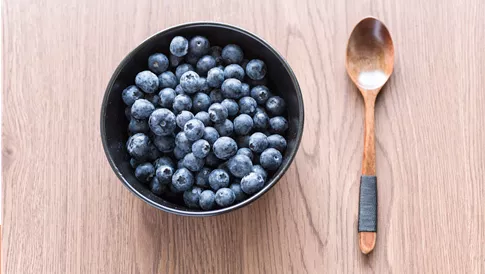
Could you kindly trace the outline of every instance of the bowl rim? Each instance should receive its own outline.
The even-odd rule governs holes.
[[[255,34],[245,29],[224,23],[208,21],[196,21],[175,25],[157,32],[144,40],[128,53],[119,64],[112,75],[105,90],[101,107],[100,128],[103,147],[105,154],[112,169],[120,181],[134,194],[149,205],[161,210],[178,215],[184,216],[201,217],[214,216],[230,212],[248,205],[257,200],[271,189],[283,176],[293,162],[300,145],[303,133],[304,123],[304,107],[303,98],[299,84],[293,71],[284,57],[273,47],[267,42]],[[153,201],[135,189],[122,175],[109,152],[108,147],[105,129],[105,119],[109,92],[112,88],[121,71],[139,50],[144,47],[147,42],[166,32],[193,26],[206,26],[224,28],[229,29],[250,37],[266,47],[280,60],[287,71],[295,88],[299,109],[297,125],[296,144],[294,150],[289,152],[288,156],[289,160],[283,166],[273,177],[264,188],[252,196],[245,200],[229,207],[206,211],[189,211],[166,206]]]

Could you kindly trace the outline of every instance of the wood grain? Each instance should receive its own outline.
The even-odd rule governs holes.
[[[2,273],[361,273],[485,273],[485,115],[485,83],[483,42],[485,38],[485,1],[393,1],[377,0],[229,1],[217,0],[195,1],[117,1],[3,0],[3,118],[2,177],[4,195]],[[172,25],[194,20],[215,20],[237,25],[257,33],[274,46],[288,59],[302,87],[306,114],[303,140],[295,161],[284,178],[266,195],[250,206],[227,215],[211,218],[185,218],[158,211],[136,198],[120,184],[105,159],[99,135],[99,115],[102,96],[112,72],[126,54],[150,34]],[[367,256],[360,254],[357,239],[357,213],[363,130],[363,100],[346,75],[344,63],[346,40],[354,25],[367,14],[381,19],[391,31],[396,49],[396,64],[393,76],[376,100],[376,157],[379,182],[379,237],[374,252]]]

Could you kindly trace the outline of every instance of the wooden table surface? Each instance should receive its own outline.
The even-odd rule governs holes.
[[[3,244],[2,273],[359,273],[485,273],[485,98],[484,1],[396,1],[374,0],[228,1],[218,0],[164,1],[92,0],[87,1],[39,0],[3,1],[3,100],[2,104],[3,126],[2,168],[3,190]],[[200,20],[214,20],[236,25],[258,34],[281,52],[293,68],[302,88],[306,113],[303,139],[296,159],[284,178],[265,196],[250,206],[227,215],[210,218],[179,217],[152,208],[131,194],[119,181],[110,168],[102,148],[99,129],[100,106],[105,88],[113,71],[126,54],[149,35],[175,24]],[[376,110],[376,137],[379,214],[379,233],[375,251],[369,256],[361,256],[357,243],[357,220],[359,181],[363,143],[363,100],[346,75],[344,61],[346,41],[354,25],[367,14],[383,19],[391,32],[396,46],[396,66],[393,76],[378,98]]]

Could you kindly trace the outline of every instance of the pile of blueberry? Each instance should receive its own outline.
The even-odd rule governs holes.
[[[211,47],[207,38],[198,35],[189,40],[178,35],[170,43],[170,56],[157,52],[148,58],[148,70],[140,72],[135,76],[135,85],[128,86],[122,93],[122,99],[127,106],[126,115],[130,121],[128,127],[130,135],[126,145],[131,158],[130,163],[135,170],[135,176],[141,182],[147,185],[154,194],[160,196],[182,196],[187,207],[208,210],[219,207],[226,207],[246,199],[263,188],[268,178],[280,167],[287,144],[284,137],[288,127],[285,102],[281,97],[273,95],[265,85],[266,64],[260,59],[245,60],[242,49],[238,45],[230,44],[222,48],[218,46]]]

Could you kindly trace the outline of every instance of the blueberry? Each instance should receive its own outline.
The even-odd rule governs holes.
[[[227,164],[228,168],[232,175],[233,175],[238,178],[241,178],[245,176],[251,172],[253,167],[251,159],[247,156],[243,155],[235,155],[229,160]]]
[[[155,174],[155,170],[152,164],[150,163],[143,163],[139,165],[138,165],[135,170],[135,177],[140,181],[143,183],[149,183],[152,179]]]
[[[173,160],[169,157],[167,156],[163,156],[165,157],[161,157],[155,160],[153,164],[154,164],[156,170],[157,169],[161,166],[164,165],[170,166],[168,167],[175,168]]]
[[[160,99],[159,105],[165,108],[169,108],[172,107],[173,103],[174,100],[176,96],[176,92],[171,88],[163,88],[159,93],[159,101]]]
[[[148,152],[146,156],[146,159],[150,161],[154,161],[155,160],[161,156],[160,154],[161,154],[160,152],[153,143],[150,143],[149,147],[148,148]]]
[[[238,148],[236,143],[232,138],[223,136],[225,137],[223,137],[218,138],[213,145],[213,151],[214,153],[219,159],[226,160],[235,155],[237,151]]]
[[[211,101],[209,95],[206,94],[201,92],[199,92],[195,94],[192,99],[192,109],[194,112],[195,113],[202,111],[207,111],[210,105],[211,105]]]
[[[199,56],[189,53],[185,56],[185,62],[193,66],[196,66],[196,64],[199,58]]]
[[[277,149],[273,148],[268,148],[261,153],[260,160],[261,166],[267,170],[273,171],[278,169],[282,162],[282,155]]]
[[[245,114],[241,114],[235,118],[234,121],[234,130],[237,135],[247,135],[252,129],[254,124],[253,120],[249,115]]]
[[[254,80],[247,77],[245,79],[246,83],[248,83],[251,87],[252,85],[252,87],[261,85],[264,86],[268,86],[268,82],[266,78],[264,78],[261,80]]]
[[[186,151],[176,146],[173,151],[175,159],[180,160],[184,158],[188,153],[188,151]]]
[[[150,130],[149,129],[148,123],[146,119],[140,120],[132,118],[130,121],[128,128],[130,132],[135,133],[146,133]]]
[[[223,82],[221,87],[222,93],[226,98],[237,99],[241,98],[242,92],[242,85],[240,80],[232,78],[228,79],[227,79]]]
[[[160,181],[158,181],[157,177],[153,177],[153,178],[150,182],[149,187],[153,194],[160,196],[168,190],[168,185],[166,184],[161,184]]]
[[[242,147],[237,151],[236,155],[243,155],[248,157],[252,162],[253,158],[253,154],[251,150],[248,148]]]
[[[152,180],[151,180],[149,184],[149,188],[151,191],[153,193],[158,196],[162,196],[162,194],[166,193],[169,189],[170,184],[164,184],[160,183],[160,182],[156,176],[154,176]]]
[[[281,97],[277,96],[271,96],[266,102],[266,109],[268,113],[272,116],[277,116],[281,115],[285,112],[286,104],[284,100]]]
[[[251,90],[251,97],[255,99],[258,104],[263,105],[265,104],[268,99],[271,95],[270,91],[269,90],[266,86],[262,85],[260,85],[253,87]]]
[[[205,126],[204,131],[203,139],[209,142],[210,145],[213,145],[218,138],[220,137],[218,132],[215,128],[211,127],[206,127]]]
[[[175,191],[183,191],[187,190],[191,188],[194,182],[194,178],[191,172],[186,168],[180,168],[173,174],[172,179],[172,185]]]
[[[224,122],[220,123],[214,124],[214,127],[218,132],[220,136],[231,136],[234,132],[234,126],[232,122],[230,120],[226,119]]]
[[[157,74],[160,74],[167,70],[169,65],[169,60],[166,55],[165,55],[161,53],[155,53],[148,58],[148,66],[151,71]]]
[[[203,122],[203,123],[206,127],[210,125],[211,123],[210,118],[208,112],[204,111],[199,111],[195,116],[195,118]]]
[[[131,116],[136,119],[147,119],[155,109],[154,105],[152,103],[145,99],[139,99],[134,102],[134,103],[131,108]]]
[[[241,98],[239,101],[239,109],[240,113],[245,114],[247,114],[251,116],[255,114],[257,106],[257,102],[251,97],[246,96],[246,97]]]
[[[219,169],[223,170],[228,174],[230,175],[231,173],[229,169],[227,163],[228,165],[228,161],[222,161],[217,167],[217,169]]]
[[[181,64],[176,68],[175,73],[177,79],[180,80],[182,76],[185,72],[191,71],[195,71],[193,66],[189,64]]]
[[[247,199],[247,196],[242,190],[240,183],[232,183],[229,187],[233,192],[235,195],[235,202],[240,202]]]
[[[248,77],[254,80],[260,80],[264,78],[266,74],[266,67],[265,63],[261,60],[257,59],[252,59],[254,60],[249,61],[247,65],[246,66],[246,73]]]
[[[161,156],[161,153],[154,144],[150,141],[148,148],[148,151],[145,158],[149,161],[154,161]]]
[[[187,71],[181,76],[180,80],[180,84],[182,87],[185,93],[192,94],[198,91],[199,89],[199,76],[196,72],[192,71]]]
[[[176,117],[176,122],[178,127],[182,129],[183,129],[186,123],[187,122],[195,117],[194,116],[191,111],[182,110]]]
[[[151,102],[154,106],[158,106],[160,102],[160,98],[159,95],[155,94],[148,94],[145,96],[145,100],[146,99]]]
[[[263,113],[267,115],[267,114],[264,108],[259,106],[256,108],[256,113]]]
[[[122,93],[122,99],[125,104],[129,106],[133,105],[134,102],[139,99],[144,98],[144,95],[136,86],[132,85],[124,89]]]
[[[251,96],[250,95],[250,86],[246,83],[242,83],[241,86],[241,97]]]
[[[216,204],[215,203],[215,195],[213,191],[211,190],[205,190],[200,194],[199,199],[199,206],[204,210],[210,210],[214,208]]]
[[[243,148],[249,148],[249,144],[250,136],[248,135],[243,135],[245,136],[241,136],[237,137],[237,143],[238,147]]]
[[[211,86],[210,88],[207,82],[207,79],[204,77],[199,77],[199,90],[204,93],[206,93],[206,94],[210,92],[211,88]]]
[[[172,107],[175,112],[178,113],[184,110],[185,110],[189,111],[192,107],[192,101],[190,97],[188,95],[184,94],[180,94],[175,97],[174,100]]]
[[[233,44],[229,44],[223,48],[221,55],[223,60],[226,64],[235,64],[240,63],[243,59],[244,55],[242,49],[237,45]]]
[[[210,167],[214,168],[218,166],[221,162],[221,160],[212,152],[211,151],[205,159],[205,164]]]
[[[210,174],[212,170],[210,168],[204,167],[196,174],[195,183],[196,185],[201,187],[206,188],[210,187],[208,179]]]
[[[263,131],[267,129],[269,124],[269,118],[265,112],[256,112],[253,117],[254,128],[257,130]]]
[[[287,146],[287,142],[285,138],[278,134],[274,134],[267,137],[268,143],[270,148],[274,148],[280,151],[280,152],[284,152],[286,150]]]
[[[175,91],[176,95],[183,94],[185,94],[185,92],[180,84],[179,84],[175,87]]]
[[[193,172],[196,172],[201,170],[204,166],[204,159],[199,158],[195,157],[193,153],[189,153],[183,158],[182,163],[183,167],[184,167]]]
[[[251,195],[259,191],[264,187],[264,183],[265,181],[261,175],[253,172],[252,172],[241,179],[241,188],[246,194]]]
[[[192,208],[199,208],[199,198],[202,191],[203,190],[199,187],[195,186],[190,189],[185,191],[183,195],[183,199],[187,207]]]
[[[129,106],[125,108],[125,115],[128,120],[131,120],[131,106]]]
[[[269,120],[270,130],[272,133],[283,134],[288,128],[288,123],[286,119],[284,117],[280,116],[275,116],[277,117],[274,117]]]
[[[222,48],[218,46],[214,46],[210,48],[208,54],[215,58],[217,65],[221,65],[223,61],[222,56]]]
[[[233,117],[239,112],[239,106],[237,102],[235,100],[231,99],[225,99],[220,103],[227,109],[228,113],[228,116]]]
[[[190,152],[191,150],[192,142],[187,139],[186,134],[182,131],[177,134],[175,138],[176,150],[177,148],[180,150],[186,153]]]
[[[173,133],[176,127],[176,118],[174,114],[169,110],[165,108],[161,108],[152,112],[149,118],[148,122],[149,126],[153,133],[159,136],[165,136],[169,135]]]
[[[131,167],[135,169],[140,163],[139,161],[138,161],[134,158],[130,158],[130,161],[129,162]]]
[[[177,162],[177,169],[185,168],[183,159],[185,158],[182,159]],[[187,154],[184,156],[185,157]]]
[[[196,65],[197,74],[198,73],[201,75],[206,75],[208,71],[216,66],[216,62],[215,58],[209,55],[205,55],[199,59]]]
[[[186,155],[190,153],[187,152],[182,153],[185,155],[180,159],[179,159],[177,163],[177,168],[175,169],[180,169],[185,167],[184,164],[184,160],[185,156],[188,156]]]
[[[127,144],[127,150],[130,155],[137,160],[142,160],[146,158],[146,154],[147,154],[150,148],[149,148],[151,144],[150,139],[145,134],[141,133],[136,133],[128,139]]]
[[[176,194],[179,194],[185,192],[175,188],[173,184],[170,184],[169,187],[169,193],[167,194],[173,194],[173,196],[177,197]]]
[[[172,67],[176,67],[183,63],[184,59],[183,57],[179,57],[172,54],[170,54],[169,59],[170,64]]]
[[[171,182],[174,170],[173,171],[173,167],[166,165],[161,165],[156,169],[155,174],[156,178],[158,179],[159,183],[164,184],[168,184]]]
[[[227,207],[233,204],[236,198],[234,193],[231,189],[227,188],[222,188],[217,191],[215,196],[215,200],[218,205],[222,207]]]
[[[149,190],[150,188],[151,192],[158,196],[160,196],[167,191],[168,187],[169,186],[165,184],[161,184],[157,178],[158,177],[153,177],[149,185]]]
[[[198,140],[192,144],[192,151],[195,157],[200,158],[206,158],[209,153],[211,149],[211,147],[208,141],[201,139],[199,140]]]
[[[158,79],[156,75],[150,71],[146,70],[141,72],[136,75],[135,79],[135,83],[138,88],[147,93],[153,93],[157,91],[159,86],[159,84]]]
[[[214,67],[209,70],[207,74],[207,82],[210,87],[216,88],[220,88],[222,84],[224,81],[224,71],[217,67]]]
[[[178,81],[174,73],[170,71],[166,71],[164,72],[158,76],[159,86],[162,89],[167,87],[171,88],[175,88],[177,86],[178,82]]]
[[[177,36],[172,39],[172,40],[169,47],[171,53],[176,56],[181,57],[187,54],[189,46],[189,43],[187,39],[181,36]]]
[[[268,146],[268,142],[267,137],[266,135],[260,132],[256,132],[251,135],[249,139],[249,147],[253,152],[260,153],[264,151]]]
[[[189,51],[190,53],[195,55],[200,56],[207,54],[209,52],[210,46],[209,40],[205,37],[201,36],[195,36],[190,40],[189,45]]]
[[[212,103],[219,103],[223,101],[224,97],[221,90],[219,89],[215,89],[211,91],[209,95]]]
[[[226,120],[228,116],[228,112],[227,110],[222,104],[218,103],[215,103],[210,106],[208,111],[209,115],[211,121],[215,123],[220,123]]]
[[[252,172],[261,175],[264,180],[265,181],[266,181],[268,173],[267,175],[267,173],[265,169],[260,165],[253,165]]]
[[[204,133],[204,129],[205,127],[203,123],[200,120],[196,119],[190,119],[184,126],[184,132],[188,140],[193,141],[199,140],[199,139],[203,137]]]
[[[217,190],[221,188],[227,187],[229,184],[230,179],[229,174],[225,171],[221,169],[215,169],[210,173],[209,178],[209,182],[210,186],[213,190]]]
[[[237,79],[241,81],[244,79],[245,74],[244,70],[240,65],[236,64],[231,64],[227,66],[226,66],[224,70],[224,78],[229,79],[229,78],[233,78]]]
[[[152,139],[153,140],[153,144],[157,147],[157,149],[163,153],[169,153],[173,151],[175,147],[175,139],[173,135],[163,136],[159,136],[155,135]]]

